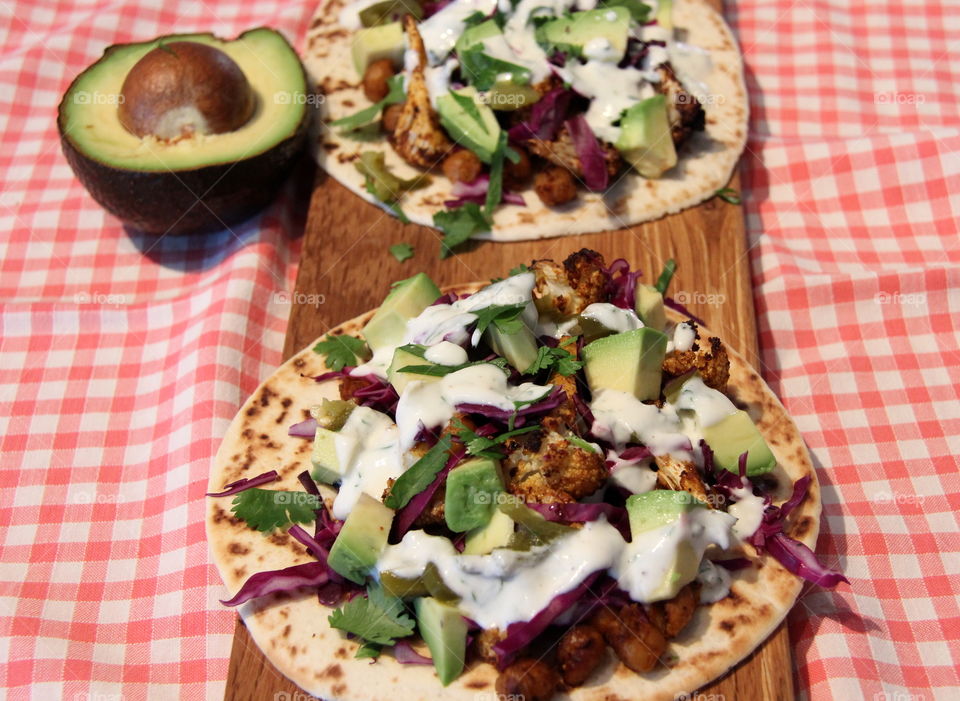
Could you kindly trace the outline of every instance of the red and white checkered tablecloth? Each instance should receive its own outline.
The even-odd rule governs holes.
[[[204,534],[203,497],[211,458],[239,402],[278,364],[288,309],[281,291],[291,290],[300,246],[288,233],[304,204],[293,186],[262,218],[209,239],[150,239],[129,235],[85,194],[61,155],[55,124],[55,108],[69,81],[108,45],[176,31],[212,30],[227,37],[260,23],[277,27],[297,44],[308,26],[314,3],[96,0],[0,2],[0,523],[0,683],[9,698],[67,699],[222,698],[235,614],[217,604],[224,589],[209,559]],[[853,584],[830,591],[807,588],[789,620],[801,694],[813,698],[919,701],[960,698],[960,527],[960,389],[960,97],[960,11],[951,0],[859,3],[742,0],[727,7],[745,53],[752,119],[743,177],[765,377],[784,400],[812,450],[825,490],[820,557],[843,569]]]

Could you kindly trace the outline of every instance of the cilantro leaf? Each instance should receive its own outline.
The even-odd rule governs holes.
[[[315,520],[315,511],[319,506],[317,498],[306,492],[252,488],[239,493],[232,502],[231,510],[235,516],[246,522],[250,527],[263,532],[267,532],[295,523],[309,523]]]
[[[597,446],[587,441],[580,437],[573,434],[565,435],[566,440],[573,445],[578,447],[588,452],[594,453],[598,452]]]
[[[495,324],[498,329],[506,334],[517,333],[524,323],[520,317],[528,303],[518,303],[507,305],[494,305],[471,312],[477,316],[477,331],[482,334],[491,324]]]
[[[540,346],[537,357],[530,367],[525,370],[523,374],[535,374],[542,370],[551,368],[563,376],[568,376],[574,374],[583,366],[583,362],[575,358],[572,353],[561,347],[553,348],[546,346]]]
[[[415,496],[427,488],[436,476],[446,464],[452,441],[450,435],[445,435],[396,480],[391,488],[390,493],[384,501],[385,506],[394,509],[399,509],[405,506]]]
[[[488,127],[473,97],[469,95],[464,95],[451,90],[449,95],[472,120],[482,129],[484,133],[489,133]]]
[[[482,44],[477,44],[458,54],[461,65],[461,73],[464,78],[479,91],[489,90],[505,73],[510,75],[509,81],[518,84],[530,84],[532,75],[530,70],[522,66],[495,58],[485,53]]]
[[[500,447],[509,439],[529,432],[539,430],[540,426],[534,425],[508,431],[495,437],[480,436],[457,419],[454,428],[465,445],[468,454],[491,459],[501,459],[504,455]]]
[[[381,645],[374,643],[363,643],[358,648],[355,654],[355,659],[366,659],[370,658],[374,659],[378,658],[381,653],[382,647]]]
[[[366,345],[363,340],[345,334],[332,336],[328,333],[325,338],[314,346],[313,351],[324,356],[327,367],[334,371],[340,371],[345,366],[353,366],[358,364],[358,360],[366,357]]]
[[[329,126],[342,128],[346,131],[354,131],[368,124],[377,118],[384,107],[404,101],[406,97],[403,86],[403,73],[401,72],[388,79],[389,92],[383,99],[366,108],[346,117],[331,122]]]
[[[483,212],[484,216],[489,220],[493,212],[500,202],[503,188],[503,168],[505,152],[508,148],[507,143],[507,132],[501,130],[496,147],[492,155],[490,169],[488,187]]]
[[[676,269],[676,264],[673,258],[667,260],[661,273],[655,285],[656,290],[662,295],[664,295],[674,274]]]
[[[357,596],[329,615],[328,620],[331,627],[347,632],[364,641],[363,649],[368,649],[356,654],[360,657],[369,657],[374,656],[368,644],[391,645],[398,639],[413,635],[414,623],[408,614],[399,598],[387,596],[379,586],[370,586],[366,597]]]
[[[410,365],[401,367],[396,371],[404,373],[409,373],[433,377],[443,377],[454,372],[477,365],[490,364],[497,366],[509,376],[509,372],[506,368],[507,362],[505,358],[498,357],[488,361],[484,360],[464,363],[459,365],[448,366],[440,365]]]
[[[478,205],[473,202],[469,202],[455,209],[442,211],[433,214],[433,224],[445,234],[441,244],[440,257],[445,258],[449,257],[455,248],[465,243],[475,234],[490,230],[491,224]]]
[[[394,256],[398,262],[402,262],[414,256],[414,248],[411,244],[404,242],[392,245],[389,248],[390,254]]]
[[[715,196],[732,205],[740,205],[742,201],[740,194],[737,190],[733,188],[726,187],[716,191]]]
[[[517,266],[513,268],[509,271],[508,276],[512,276],[524,273],[524,272],[528,272],[531,270],[526,264],[522,263]]]

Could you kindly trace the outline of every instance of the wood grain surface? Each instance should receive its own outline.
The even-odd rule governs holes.
[[[678,268],[669,291],[754,365],[757,360],[756,330],[742,209],[715,198],[695,208],[653,222],[602,233],[506,244],[478,243],[442,262],[438,256],[440,233],[426,227],[402,224],[377,208],[361,201],[320,171],[311,201],[284,354],[286,359],[341,322],[378,305],[392,282],[423,270],[441,286],[502,276],[515,265],[538,258],[561,259],[585,246],[601,252],[609,262],[621,256],[644,271],[644,281],[653,283],[667,258],[675,258]],[[788,701],[793,699],[792,659],[786,627],[782,625],[753,654],[724,677],[686,697],[692,701],[722,701],[772,699]],[[225,693],[226,701],[308,701],[311,697],[277,672],[254,643],[238,617]],[[406,241],[414,246],[416,256],[400,264],[386,252],[389,245]],[[729,185],[739,191],[738,175]]]
[[[342,321],[378,305],[392,282],[423,270],[440,285],[499,277],[517,264],[537,258],[561,259],[585,246],[601,252],[609,262],[621,256],[644,271],[644,281],[654,282],[665,261],[672,256],[679,266],[670,290],[729,344],[756,365],[756,331],[742,210],[717,198],[674,216],[621,230],[586,235],[507,244],[473,243],[466,251],[443,261],[438,258],[439,234],[430,228],[401,224],[377,208],[362,202],[320,171],[311,202],[295,293],[293,306],[284,350],[286,359]],[[782,625],[761,647],[730,673],[688,698],[695,701],[722,701],[793,698],[792,661],[786,628]],[[277,672],[258,649],[238,617],[225,696],[228,701],[305,701],[311,698]],[[385,251],[390,244],[403,241],[414,245],[415,257],[400,264]],[[736,176],[730,185],[739,191],[739,180]]]

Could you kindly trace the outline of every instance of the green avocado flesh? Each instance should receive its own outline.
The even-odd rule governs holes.
[[[665,354],[667,338],[661,331],[647,327],[605,337],[587,344],[583,349],[586,377],[592,393],[605,389],[618,390],[633,394],[639,400],[656,399],[660,394],[661,369]]]
[[[380,502],[364,493],[360,497],[345,521],[329,553],[328,564],[336,572],[346,578],[362,585],[386,546],[393,519],[394,512]]]
[[[298,56],[281,34],[269,28],[256,28],[228,42],[207,34],[168,35],[147,42],[115,45],[73,81],[59,105],[58,123],[64,154],[79,179],[99,204],[129,225],[149,233],[191,233],[221,229],[248,217],[263,207],[275,196],[305,144],[310,114],[306,77]],[[120,123],[119,106],[124,97],[121,91],[126,77],[141,58],[162,44],[185,41],[219,48],[241,68],[257,102],[252,117],[237,130],[164,141],[152,136],[138,137]]]

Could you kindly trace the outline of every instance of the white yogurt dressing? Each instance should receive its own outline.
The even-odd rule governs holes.
[[[676,410],[689,410],[695,413],[699,430],[718,423],[728,416],[735,414],[738,410],[731,400],[723,393],[707,386],[699,375],[695,374],[685,381],[673,405]]]
[[[649,459],[639,463],[633,463],[626,461],[619,466],[614,466],[611,470],[610,480],[615,484],[622,487],[635,494],[648,492],[654,489],[657,483],[657,473],[651,468]]]
[[[673,342],[673,350],[680,351],[687,351],[691,350],[693,345],[696,340],[697,334],[696,328],[689,322],[684,322],[677,325],[674,331]]]
[[[535,27],[530,20],[531,16],[540,14],[560,16],[570,5],[569,0],[520,0],[503,28],[504,37],[514,56],[514,61],[531,69],[533,83],[540,82],[550,74],[551,70],[547,55],[537,42],[535,36]]]
[[[710,98],[709,77],[713,70],[713,62],[709,52],[699,47],[681,42],[669,42],[666,49],[669,60],[677,77],[685,87],[689,91],[702,101],[706,101]]]
[[[754,495],[750,487],[744,486],[730,491],[732,496],[737,501],[728,507],[727,512],[738,520],[733,527],[733,534],[741,543],[754,534],[762,522],[765,505],[762,497]]]
[[[356,503],[361,493],[365,493],[377,500],[381,499],[389,479],[396,479],[403,471],[403,454],[401,450],[398,429],[390,417],[367,407],[357,407],[351,413],[341,430],[340,434],[355,438],[358,444],[356,451],[344,476],[332,509],[333,516],[338,519],[345,519]]]
[[[491,14],[497,6],[497,0],[455,0],[434,15],[418,24],[418,28],[427,52],[428,60],[431,65],[436,65],[445,60],[466,28],[465,20],[476,12],[480,12],[485,15]]]
[[[731,574],[726,568],[717,565],[705,558],[701,563],[696,580],[702,585],[699,598],[701,604],[712,604],[729,595],[731,580]]]
[[[436,66],[429,66],[425,69],[424,76],[431,104],[435,110],[437,107],[437,98],[450,92],[451,75],[459,66],[459,61],[455,58],[449,58],[441,64]]]
[[[466,350],[459,345],[446,341],[441,342],[427,348],[424,354],[425,360],[441,365],[448,366],[457,366],[468,362],[468,356]]]
[[[644,326],[633,310],[623,309],[609,303],[594,303],[589,305],[581,312],[580,316],[593,321],[615,333],[620,333],[638,329]]]
[[[614,63],[593,60],[583,64],[573,62],[557,71],[572,87],[576,92],[591,99],[588,110],[584,116],[594,133],[600,138],[610,143],[616,143],[620,133],[620,127],[611,123],[619,119],[624,111],[633,105],[655,94],[653,87],[645,80],[645,74],[633,68],[620,68]]]
[[[429,563],[433,563],[447,587],[460,597],[459,610],[484,628],[496,627],[503,630],[512,623],[529,621],[557,595],[572,590],[594,572],[608,570],[637,602],[649,603],[675,561],[679,543],[688,541],[698,558],[711,543],[725,547],[729,540],[730,516],[705,509],[697,509],[664,527],[646,532],[627,544],[618,531],[603,518],[585,524],[568,535],[526,552],[498,549],[487,555],[461,555],[447,539],[418,530],[408,532],[399,544],[388,546],[377,562],[377,572],[389,571],[399,577],[414,578],[423,573]]]
[[[681,423],[675,412],[661,411],[656,405],[643,403],[630,394],[616,390],[604,389],[596,393],[590,406],[594,419],[591,431],[595,436],[613,443],[618,451],[622,451],[628,442],[640,441],[655,455],[669,454],[680,460],[691,460],[690,439],[681,432]]]

